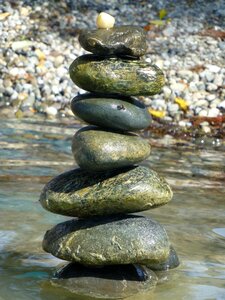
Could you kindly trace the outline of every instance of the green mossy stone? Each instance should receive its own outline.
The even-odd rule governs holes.
[[[128,55],[135,56],[139,57],[145,54],[147,49],[146,35],[146,31],[142,28],[137,26],[126,26],[121,26],[115,27],[108,29],[86,30],[82,31],[79,37],[79,41],[82,47],[86,50],[98,55]]]
[[[40,197],[40,202],[45,209],[57,214],[78,217],[87,217],[123,213],[129,213],[147,210],[168,203],[172,197],[172,192],[167,182],[154,171],[143,166],[96,173],[90,173],[81,169],[75,169],[64,173],[52,179],[44,188]]]
[[[91,171],[100,171],[113,169],[130,166],[146,159],[150,154],[151,147],[147,140],[133,134],[113,132],[100,129],[97,127],[89,126],[81,129],[75,134],[72,140],[72,150],[76,163],[82,168]]]
[[[74,60],[69,69],[70,76],[73,82],[82,89],[92,92],[111,94],[121,94],[127,96],[153,95],[159,93],[164,84],[164,76],[161,70],[157,66],[145,61],[117,58],[114,57],[108,58],[92,55],[83,55]]]
[[[92,94],[86,94],[81,95],[74,97],[71,103],[71,108],[74,114],[79,118],[90,124],[96,125],[101,127],[105,127],[118,130],[129,131],[134,131],[143,129],[149,126],[151,122],[151,117],[149,113],[144,104],[137,100],[133,98],[129,97],[120,97],[110,96],[108,97],[104,95]]]
[[[85,299],[81,296],[85,296],[97,299],[101,298],[108,299],[122,299],[140,293],[144,293],[153,289],[157,283],[157,276],[152,270],[140,265],[114,265],[98,267],[83,266],[83,265],[76,263],[70,263],[56,271],[55,278],[51,280],[50,283],[54,288],[61,288],[71,293],[76,297],[82,297],[73,299]],[[62,299],[56,296],[56,299]]]
[[[160,224],[146,217],[130,215],[96,218],[89,220],[85,219],[71,220],[58,224],[54,227],[46,232],[43,242],[43,249],[48,252],[57,257],[72,262],[77,262],[84,265],[100,266],[101,265],[128,264],[144,264],[159,263],[164,261],[169,257],[170,246],[166,231]]]
[[[156,271],[164,271],[178,267],[180,263],[179,260],[178,256],[173,246],[170,246],[170,251],[168,259],[165,262],[161,263],[153,264],[146,266],[149,268]]]

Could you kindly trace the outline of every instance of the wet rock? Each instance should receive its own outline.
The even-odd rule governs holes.
[[[86,50],[98,55],[128,55],[135,56],[139,57],[145,54],[147,49],[146,37],[146,33],[143,28],[136,26],[120,26],[108,29],[86,30],[82,31],[79,37],[79,41],[82,47]]]
[[[119,130],[123,130],[127,131],[131,130],[140,130],[145,128],[149,126],[151,122],[151,117],[146,108],[141,102],[133,98],[123,97],[115,97],[111,96],[107,97],[105,95],[89,94],[86,94],[77,96],[73,99],[71,104],[71,108],[74,114],[81,119],[90,124],[96,125],[102,127],[106,127]]]
[[[74,136],[72,140],[72,152],[77,163],[81,168],[94,171],[98,171],[107,170],[129,166],[142,161],[149,156],[151,147],[147,140],[133,134],[113,132],[99,129],[98,127],[89,126],[79,130]]]
[[[71,220],[58,224],[54,227],[46,232],[43,242],[43,249],[55,256],[62,259],[73,262],[78,262],[84,265],[90,265],[94,266],[120,264],[150,264],[163,262],[168,258],[170,249],[168,238],[165,229],[157,222],[145,217],[132,215],[124,215],[126,216],[105,217],[99,218]]]
[[[144,61],[118,58],[106,58],[94,55],[83,55],[74,60],[69,69],[71,79],[76,85],[85,90],[93,92],[113,94],[122,94],[126,96],[145,95],[153,95],[159,93],[164,83],[164,77],[162,71],[156,66]]]
[[[44,208],[54,213],[71,216],[82,217],[87,217],[97,215],[124,213],[128,213],[146,210],[155,207],[163,205],[170,201],[172,197],[172,192],[167,182],[154,171],[144,166],[135,167],[97,173],[91,173],[84,170],[76,169],[66,172],[52,179],[45,187],[40,196],[40,202]]]
[[[90,296],[94,298],[115,299],[128,297],[140,293],[146,292],[154,288],[157,282],[157,277],[154,272],[144,266],[134,265],[125,265],[105,266],[100,268],[88,267],[75,263],[70,263],[57,271],[54,279],[50,280],[53,287],[61,287],[69,292],[79,296]]]
[[[154,264],[148,265],[148,269],[149,268],[153,270],[162,271],[172,269],[178,267],[180,263],[176,252],[174,248],[171,245],[170,250],[169,256],[168,258],[165,262],[157,264]]]

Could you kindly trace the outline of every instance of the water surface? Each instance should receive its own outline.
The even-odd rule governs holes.
[[[68,125],[51,122],[12,121],[4,120],[0,123],[0,280],[0,300],[7,300],[16,299],[20,300],[87,299],[69,294],[62,289],[53,288],[49,283],[50,279],[58,266],[62,266],[63,262],[44,252],[41,247],[42,238],[46,230],[54,225],[68,218],[52,214],[44,210],[38,203],[39,195],[45,183],[54,176],[75,166],[70,148],[72,137],[79,125]],[[225,155],[221,147],[198,148],[193,144],[177,141],[169,137],[157,139],[148,134],[148,138],[153,146],[152,154],[144,164],[149,166],[167,178],[174,192],[173,200],[165,206],[143,213],[144,215],[152,217],[164,225],[167,231],[171,241],[178,253],[181,263],[179,267],[164,274],[155,290],[143,295],[135,295],[129,299],[143,300],[184,299],[225,299],[225,214],[224,177]]]

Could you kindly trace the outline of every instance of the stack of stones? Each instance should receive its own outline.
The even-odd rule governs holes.
[[[71,105],[73,113],[78,117],[91,125],[83,128],[74,135],[72,143],[72,150],[75,160],[80,168],[66,172],[56,177],[48,183],[41,194],[40,201],[44,208],[54,213],[68,216],[77,217],[57,225],[46,233],[43,242],[43,249],[57,257],[67,261],[93,267],[112,265],[126,265],[131,264],[146,265],[152,269],[161,269],[170,267],[171,256],[173,261],[177,260],[175,251],[171,247],[165,229],[158,223],[150,218],[138,215],[128,214],[154,208],[165,204],[172,199],[172,192],[167,182],[154,171],[145,166],[137,165],[150,155],[150,146],[147,140],[143,139],[133,132],[143,129],[149,126],[151,118],[145,106],[139,101],[130,96],[151,95],[158,93],[163,85],[164,79],[163,73],[158,67],[140,59],[147,50],[145,33],[141,28],[134,26],[121,26],[108,29],[86,30],[82,32],[79,38],[80,43],[83,48],[94,54],[79,56],[70,67],[70,75],[73,82],[81,88],[90,92],[74,97]]]

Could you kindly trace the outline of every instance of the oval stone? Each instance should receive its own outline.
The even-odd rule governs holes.
[[[98,55],[128,55],[135,56],[139,57],[145,54],[147,49],[146,36],[146,32],[143,28],[136,26],[126,26],[121,26],[115,27],[108,29],[86,30],[82,31],[79,37],[79,41],[82,47],[86,50]]]
[[[41,194],[40,201],[44,208],[54,213],[59,214],[77,217],[82,217],[99,216],[108,214],[129,213],[147,210],[159,206],[163,205],[170,201],[172,197],[172,192],[167,182],[154,171],[144,166],[135,167],[97,173],[91,173],[81,169],[75,169],[64,173],[54,178],[46,185]]]
[[[148,265],[147,267],[153,270],[160,271],[164,271],[178,267],[180,263],[179,260],[178,256],[173,246],[170,246],[170,251],[169,256],[165,262],[154,264]]]
[[[90,124],[96,125],[101,127],[105,127],[113,129],[126,131],[139,130],[143,129],[149,126],[151,122],[151,117],[146,108],[144,104],[137,100],[133,98],[127,97],[122,97],[109,96],[93,94],[85,94],[74,97],[71,103],[71,108],[74,114],[79,118]]]
[[[159,93],[164,83],[164,76],[161,70],[157,66],[145,61],[128,59],[116,58],[115,57],[107,58],[94,55],[83,55],[74,60],[69,69],[70,76],[73,82],[82,89],[92,92],[114,94],[121,94],[127,96],[153,95]]]
[[[61,288],[69,292],[78,297],[87,296],[94,298],[115,299],[122,299],[139,293],[143,293],[151,290],[157,285],[157,276],[152,270],[140,265],[117,265],[103,266],[100,268],[86,266],[76,263],[71,263],[58,270],[55,275],[55,278],[50,281],[53,287]],[[61,299],[57,294],[56,299]],[[74,299],[80,299],[79,297]]]
[[[144,264],[159,263],[165,261],[169,256],[170,246],[166,231],[160,224],[146,217],[129,215],[123,216],[95,218],[89,220],[85,219],[71,220],[58,224],[50,230],[46,232],[43,242],[43,249],[48,252],[57,257],[64,260],[74,262],[78,262],[84,265],[90,265],[94,266],[120,264]]]
[[[145,160],[150,154],[151,148],[147,140],[133,134],[113,132],[99,129],[99,128],[92,126],[88,126],[78,131],[74,136],[72,140],[72,152],[77,163],[81,168],[93,171],[100,171],[107,170],[129,166]]]

